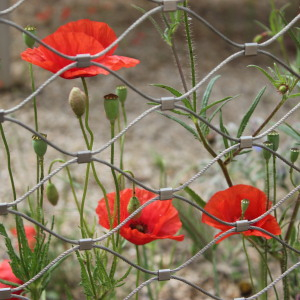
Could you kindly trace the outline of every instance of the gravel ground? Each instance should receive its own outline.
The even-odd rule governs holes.
[[[159,172],[155,164],[155,152],[165,160],[169,185],[176,185],[187,180],[210,160],[201,147],[182,127],[155,113],[145,118],[128,132],[125,153],[125,168],[132,170],[139,180],[155,188],[159,187]],[[45,1],[29,0],[11,15],[11,19],[22,26],[33,24],[38,27],[38,36],[43,37],[51,33],[62,23],[83,18],[107,22],[120,35],[141,13],[130,5],[134,4],[147,9],[155,6],[145,1],[106,1],[52,0],[50,5]],[[150,84],[158,83],[169,85],[181,91],[183,88],[169,47],[161,40],[159,35],[150,22],[146,21],[132,32],[119,46],[117,54],[138,58],[142,63],[135,68],[122,70],[119,73],[144,92],[152,96],[159,97],[168,95]],[[280,100],[280,95],[273,90],[262,75],[252,68],[246,68],[250,64],[256,64],[262,67],[272,66],[273,62],[268,58],[260,57],[241,58],[227,65],[218,72],[219,78],[211,96],[211,102],[229,96],[240,95],[224,108],[224,122],[233,134],[249,104],[263,86],[268,86],[265,96],[251,122],[248,134],[274,107],[274,103]],[[68,104],[68,94],[73,86],[81,86],[80,79],[68,80],[58,78],[43,90],[37,98],[39,114],[40,131],[47,133],[49,139],[61,147],[70,151],[83,151],[83,140],[78,123]],[[250,41],[261,29],[252,20],[258,20],[266,24],[270,3],[263,1],[212,0],[210,1],[190,1],[193,9],[234,41],[241,43]],[[10,143],[17,190],[19,196],[29,187],[34,186],[35,158],[31,150],[31,134],[15,125],[5,123],[4,127]],[[193,21],[193,33],[197,64],[198,80],[202,79],[208,72],[236,50],[227,44],[198,22]],[[112,92],[120,82],[112,76],[98,76],[87,80],[91,97],[91,126],[96,133],[95,148],[99,147],[109,140],[109,128],[103,112],[102,96]],[[27,65],[18,57],[24,48],[19,32],[12,29],[12,61],[13,85],[10,90],[1,92],[0,107],[5,109],[15,106],[31,93]],[[70,227],[76,228],[78,224],[76,211],[68,199],[70,195],[68,186],[61,173],[56,183],[61,192],[63,200],[55,208],[47,206],[49,214],[64,215],[64,225],[58,225],[57,230],[66,235],[70,235]],[[196,263],[182,271],[179,275],[213,293],[214,289],[211,264],[200,258]],[[189,286],[175,281],[171,281],[162,288],[159,299],[170,300],[184,299],[199,300],[210,299]],[[226,299],[232,299],[241,295],[236,280],[232,279],[232,267],[222,261],[218,265],[221,295]],[[212,167],[205,180],[191,186],[208,198],[214,190],[223,188],[227,185],[220,176],[216,175],[217,167]],[[149,107],[146,100],[130,90],[127,105],[129,123]],[[33,127],[32,104],[28,104],[12,116]],[[179,31],[176,43],[181,62],[184,67],[188,66],[187,51],[184,46],[184,35]],[[87,214],[93,215],[95,205],[102,196],[97,189],[91,188],[88,193]],[[0,198],[10,199],[9,177],[6,171],[1,172]],[[37,87],[49,77],[49,72],[34,67]],[[98,166],[104,186],[111,186],[110,169]],[[81,184],[84,170],[82,166],[71,167],[77,181]],[[60,157],[66,158],[53,149],[48,148],[46,166],[53,159]],[[294,0],[288,10],[289,20],[294,16],[298,1]],[[295,102],[287,104],[278,114],[278,119],[294,106]],[[221,140],[216,140],[216,152],[222,149]],[[278,54],[278,45],[272,45],[268,49]],[[178,254],[184,253],[186,246],[182,244],[178,248]],[[110,151],[106,151],[99,157],[108,160]],[[206,85],[198,90],[198,98],[202,97]],[[79,230],[72,230],[72,235],[79,237]],[[3,161],[4,151],[0,149],[0,160]],[[297,118],[293,115],[289,122],[295,122]],[[224,257],[224,253],[220,250],[220,262]],[[286,1],[275,1],[279,5]],[[238,184],[240,178],[234,178]],[[240,267],[240,272],[244,271],[244,267]],[[78,299],[84,296],[79,293]]]

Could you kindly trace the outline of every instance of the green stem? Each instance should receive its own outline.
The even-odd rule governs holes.
[[[149,269],[148,262],[149,257],[147,255],[146,250],[146,246],[144,245],[142,245],[143,259],[143,261],[145,269]],[[148,296],[150,300],[154,300],[151,289],[149,285],[147,285]],[[149,279],[150,277],[148,273],[144,273],[144,275],[145,281]]]
[[[90,141],[88,145],[88,150],[92,150],[94,140],[94,136],[92,130],[90,129],[89,122],[89,95],[87,86],[86,81],[84,77],[81,77],[82,82],[85,94],[85,126],[90,135]]]
[[[207,142],[205,138],[197,121],[194,122],[194,123],[196,127],[197,131],[205,149],[215,158],[217,155]],[[217,161],[224,175],[226,181],[229,187],[230,187],[233,185],[227,169],[222,160],[220,159]]]
[[[113,220],[117,214],[117,224],[120,224],[120,193],[118,181],[115,171],[112,167],[111,170],[114,181],[116,192],[116,201],[114,207],[114,209]],[[117,256],[114,256],[110,273],[110,277],[113,278],[116,270],[117,260],[118,260]],[[120,247],[119,243],[120,239],[120,232],[118,231],[116,235],[116,249],[119,253],[120,251]],[[110,162],[113,166],[114,164],[114,143],[112,143],[111,148],[111,157]],[[115,135],[115,124],[114,122],[110,122],[111,126],[111,139],[113,139]]]
[[[213,267],[214,281],[214,285],[216,296],[218,296],[220,295],[220,291],[219,286],[220,285],[219,280],[219,276],[217,268],[217,264],[216,253],[215,253],[217,248],[213,248],[213,253],[212,257]]]
[[[41,219],[43,225],[44,223],[43,204],[44,200],[44,185],[43,183],[40,187],[40,193],[39,204],[39,208],[41,212]],[[42,157],[39,158],[40,174],[40,180],[41,182],[44,178],[44,158]]]
[[[274,155],[272,155],[273,161],[273,205],[276,205],[277,199],[277,186],[276,177],[277,173],[276,168],[276,156]],[[274,215],[277,221],[277,210],[275,210],[274,213]],[[269,210],[269,207],[268,208]]]
[[[33,101],[34,115],[35,127],[35,129],[38,133],[38,115],[37,110],[36,97],[33,97]],[[33,67],[31,63],[29,63],[29,69],[31,82],[32,92],[35,92],[36,88],[35,90],[35,84],[33,71]]]
[[[0,122],[0,127],[1,135],[5,148],[7,159],[7,166],[9,174],[12,190],[13,195],[13,199],[16,200],[16,192],[14,180],[12,170],[11,163],[11,159],[9,147],[7,141],[3,127],[1,123]]]
[[[86,233],[84,230],[84,211],[85,203],[87,192],[88,187],[89,175],[91,163],[88,163],[87,166],[86,170],[85,179],[84,188],[81,203],[80,212],[80,224],[82,236],[84,238],[86,237]]]
[[[299,211],[300,205],[300,193],[298,193],[298,194],[294,208],[287,231],[285,237],[285,241],[288,242],[290,238],[292,231],[293,228],[296,220],[297,220],[297,216]]]
[[[243,247],[246,257],[248,268],[249,275],[251,283],[252,288],[254,291],[254,283],[252,274],[252,270],[249,256],[245,243],[245,237],[243,234],[242,239]]]
[[[136,251],[137,261],[137,265],[140,266],[141,264],[141,262],[138,245],[135,245]],[[137,269],[136,280],[136,287],[140,286],[139,285],[140,277],[140,271],[141,270]],[[136,295],[135,299],[138,300],[139,296],[138,297],[139,293],[136,293]]]
[[[190,63],[191,71],[192,86],[193,88],[196,84],[196,80],[195,63],[194,51],[192,42],[191,31],[190,27],[188,14],[185,11],[184,13],[184,22],[186,35],[188,48],[189,54]],[[197,99],[196,92],[193,92],[193,108],[195,113],[197,110],[197,102],[196,104]],[[185,8],[186,7],[188,6],[187,1],[188,0],[185,0],[183,4]]]
[[[283,246],[282,253],[282,258],[280,262],[281,270],[282,273],[284,273],[287,269],[288,258],[286,248],[287,247]],[[284,300],[289,300],[290,298],[289,286],[288,277],[286,276],[282,279],[284,295]]]

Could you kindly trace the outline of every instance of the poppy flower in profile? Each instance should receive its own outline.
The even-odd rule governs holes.
[[[239,220],[244,219],[249,221],[255,219],[264,213],[271,207],[271,203],[267,199],[265,193],[252,186],[239,184],[214,194],[205,206],[204,209],[212,215],[226,222],[235,222]],[[268,215],[252,225],[263,229],[275,235],[281,235],[281,230],[274,216]],[[214,237],[216,237],[233,227],[222,224],[203,213],[202,218],[202,222],[221,230],[221,232]],[[250,229],[241,233],[247,236],[260,236],[268,239],[272,238],[269,235],[254,229]],[[247,199],[249,204],[242,217],[241,200]],[[234,233],[231,233],[217,242],[219,242],[231,235],[238,234],[238,232]]]
[[[10,265],[9,260],[3,260],[0,264],[0,279],[14,283],[19,284],[23,284],[23,282],[15,276]],[[0,289],[5,288],[12,288],[15,286],[8,285],[1,283],[0,284]],[[15,292],[15,294],[19,294],[18,295],[22,293],[22,289],[21,291]],[[16,300],[19,298],[9,298],[13,300],[15,299]]]
[[[37,235],[35,228],[32,226],[24,226],[24,229],[25,233],[28,243],[29,248],[33,251],[34,248],[36,243],[36,233]],[[12,230],[11,228],[11,233],[15,236],[17,236],[17,230],[18,229],[14,228]]]
[[[79,54],[89,54],[93,55],[102,51],[115,41],[117,38],[114,32],[106,23],[93,21],[86,19],[76,21],[67,23],[58,28],[57,31],[43,39],[43,42],[64,54],[72,56],[75,56]],[[62,68],[73,62],[64,58],[63,58],[44,47],[41,44],[39,47],[31,49],[31,48],[26,49],[21,55],[22,59],[54,73],[58,72]],[[127,57],[115,55],[113,54],[118,46],[116,46],[102,56],[92,61],[100,63],[114,71],[124,68],[134,67],[135,65],[139,63],[139,60]],[[99,74],[109,74],[109,72],[97,66],[90,66],[83,68],[73,68],[64,72],[60,76],[64,78],[69,79],[80,77],[88,77],[95,76]]]
[[[126,223],[120,230],[120,235],[132,243],[138,245],[143,245],[158,239],[172,239],[178,241],[182,241],[185,237],[182,235],[174,236],[178,231],[182,225],[178,215],[178,212],[172,204],[172,200],[166,200],[162,201],[158,200],[152,203],[143,209],[140,215]],[[133,196],[133,189],[125,189],[120,192],[120,222],[124,220],[130,215],[127,209],[130,200]],[[104,198],[99,201],[96,211],[99,217],[99,224],[105,228],[110,229],[109,221]],[[157,195],[144,189],[135,188],[135,196],[139,201],[141,205],[157,196]],[[113,215],[116,197],[116,193],[115,192],[107,194],[111,215]],[[117,216],[114,219],[113,227],[117,227]]]

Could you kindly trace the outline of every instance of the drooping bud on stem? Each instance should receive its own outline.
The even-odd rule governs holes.
[[[46,195],[48,200],[53,206],[57,205],[59,199],[59,195],[58,191],[56,187],[53,183],[49,182],[46,187]]]
[[[127,87],[123,85],[121,86],[117,86],[116,91],[116,93],[119,98],[119,100],[122,104],[123,106],[127,98]]]
[[[37,135],[33,135],[32,138],[32,144],[35,152],[39,157],[43,157],[45,154],[47,150],[47,143],[38,136]],[[47,135],[42,133],[39,134],[44,137],[46,140],[47,136]]]
[[[263,155],[266,161],[268,161],[271,157],[272,153],[269,151],[265,149],[263,149]],[[273,150],[273,145],[270,141],[266,141],[262,144],[265,144],[263,145]]]
[[[73,111],[78,118],[79,118],[84,114],[85,110],[85,103],[86,97],[84,93],[77,87],[73,87],[69,95],[69,103]]]
[[[292,163],[295,163],[297,160],[299,156],[300,150],[300,149],[295,147],[296,148],[291,148],[290,151],[290,159]]]
[[[23,33],[23,37],[24,43],[28,46],[26,47],[33,48],[34,44],[35,44],[35,40],[31,37],[25,33]],[[24,28],[27,32],[29,32],[34,35],[36,34],[36,27],[29,25]]]
[[[127,209],[128,213],[130,214],[134,212],[136,210],[141,206],[141,204],[138,198],[134,195],[133,195],[130,200],[128,204]],[[133,219],[136,219],[140,217],[142,212],[140,212],[136,215],[135,215]]]
[[[267,136],[268,141],[272,143],[272,150],[277,151],[279,146],[279,133],[276,131],[274,130],[270,132]]]
[[[245,213],[249,206],[250,202],[248,199],[244,199],[242,200],[241,201],[241,210],[242,214],[241,215],[241,219],[244,219]]]
[[[105,96],[104,97],[104,106],[107,119],[112,123],[118,118],[119,112],[119,103],[118,96],[114,94],[109,94]]]

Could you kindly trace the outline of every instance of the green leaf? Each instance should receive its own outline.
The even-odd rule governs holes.
[[[228,131],[224,125],[223,122],[222,110],[220,110],[220,116],[219,120],[220,130],[224,133],[228,135],[230,135]],[[224,146],[226,149],[229,148],[229,142],[227,138],[223,136],[222,137]]]
[[[227,97],[226,97],[220,100],[216,101],[209,105],[205,108],[204,108],[200,111],[200,115],[204,112],[216,105],[223,102],[229,100],[231,100],[235,97],[229,96]]]
[[[85,263],[83,259],[78,251],[76,251],[76,255],[80,265],[81,269],[81,284],[84,290],[85,295],[90,297],[94,297],[93,292],[91,284],[87,271],[85,267]]]
[[[295,93],[297,94],[288,95],[287,99],[294,98],[296,98],[300,96],[300,93]]]
[[[161,84],[151,84],[151,86],[159,87],[164,89],[168,91],[174,95],[176,97],[181,97],[182,95],[182,93],[181,93],[177,90],[169,86]],[[191,110],[193,110],[192,105],[191,105],[189,100],[186,98],[185,97],[182,101],[185,106],[186,107]]]
[[[266,71],[262,68],[258,66],[254,65],[250,65],[247,67],[253,67],[257,69],[263,73],[268,79],[272,84],[272,85],[276,86],[276,82],[274,78]]]
[[[296,140],[297,141],[299,141],[300,139],[300,132],[299,132],[292,127],[292,126],[287,123],[285,123],[278,126],[278,129],[285,133]]]
[[[241,137],[254,111],[262,97],[266,89],[266,87],[264,87],[258,94],[254,100],[252,104],[247,112],[243,118],[239,127],[237,135],[238,138]]]
[[[217,79],[221,77],[222,76],[218,75],[211,79],[209,83],[208,84],[203,96],[201,103],[200,112],[200,116],[206,119],[206,107],[208,106],[208,102],[214,85]]]
[[[197,132],[190,126],[183,121],[174,116],[168,114],[162,113],[164,112],[157,111],[157,112],[170,119],[176,122],[186,129],[187,130],[197,139],[199,139]]]
[[[185,187],[184,190],[202,209],[206,204],[206,202],[193,190],[189,187]]]

